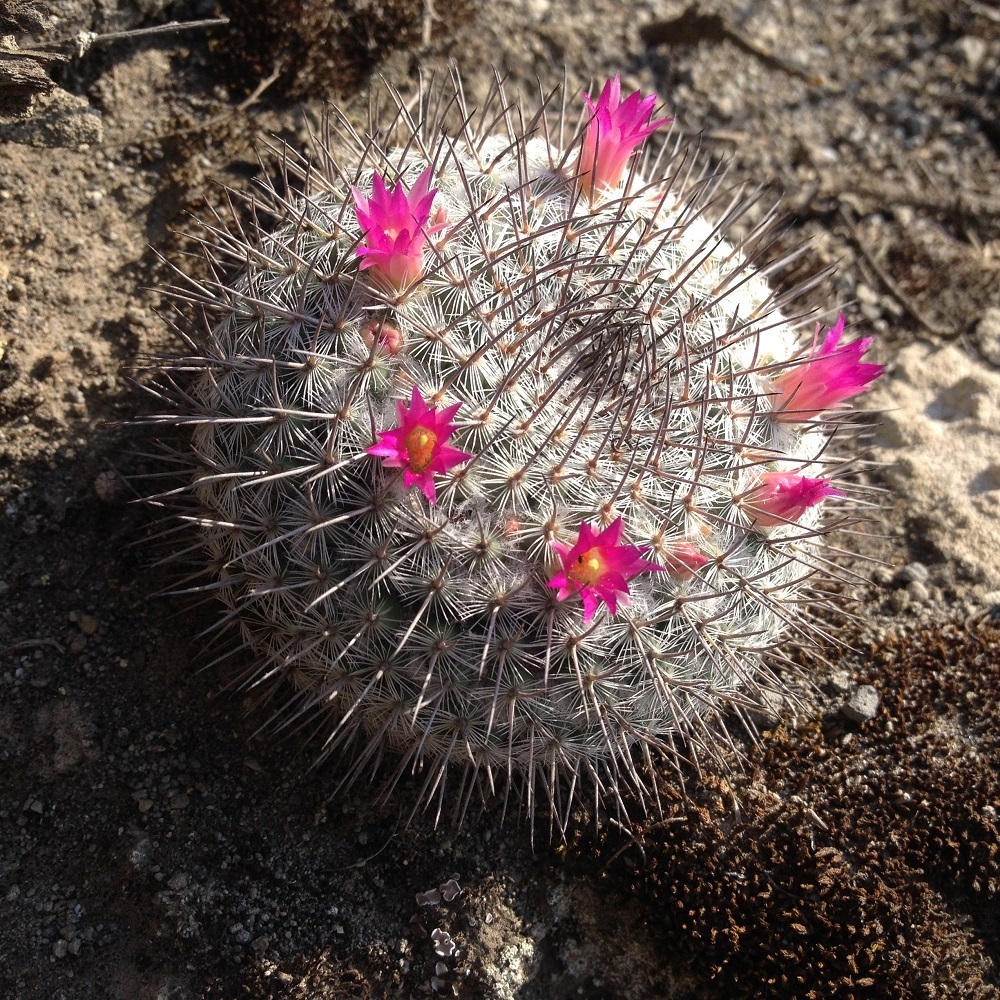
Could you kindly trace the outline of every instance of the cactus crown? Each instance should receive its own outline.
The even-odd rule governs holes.
[[[205,243],[215,278],[185,281],[173,294],[206,310],[208,338],[191,356],[159,363],[164,391],[182,405],[160,420],[192,427],[190,498],[216,590],[255,661],[247,686],[280,686],[279,726],[318,722],[323,754],[347,758],[345,782],[393,762],[388,788],[409,768],[425,774],[421,799],[441,805],[451,793],[461,815],[475,792],[519,790],[530,813],[541,796],[561,829],[580,791],[622,806],[627,786],[647,805],[653,760],[696,761],[725,735],[713,722],[723,711],[739,718],[782,682],[768,663],[776,642],[815,635],[814,610],[834,569],[821,544],[835,505],[841,523],[857,505],[828,480],[844,464],[829,453],[839,404],[873,376],[844,387],[859,352],[837,367],[837,335],[821,357],[797,349],[796,323],[783,312],[801,289],[777,296],[760,268],[773,211],[736,246],[722,234],[755,200],[700,165],[687,142],[669,136],[658,156],[631,154],[663,121],[651,121],[654,99],[621,98],[617,77],[571,127],[550,96],[528,120],[498,82],[477,114],[467,108],[460,84],[421,92],[414,114],[396,94],[391,122],[373,120],[365,137],[342,115],[325,122],[312,159],[281,151],[293,195],[268,189],[263,203],[277,222],[245,229],[211,228]],[[178,373],[194,370],[190,386],[176,390]],[[832,367],[835,392],[822,393]]]

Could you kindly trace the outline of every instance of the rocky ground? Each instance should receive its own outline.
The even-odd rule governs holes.
[[[1000,130],[1000,13],[984,0],[705,2],[691,9],[683,0],[522,0],[356,3],[69,0],[47,5],[1,0],[0,100],[0,454],[0,995],[13,998],[364,997],[447,995],[490,998],[999,997],[998,816],[1000,805]],[[664,820],[629,831],[581,825],[568,843],[550,846],[492,808],[455,832],[426,815],[404,824],[416,789],[405,785],[391,808],[376,806],[364,786],[330,801],[331,774],[309,769],[310,747],[256,732],[265,714],[233,691],[196,636],[215,619],[212,605],[150,595],[170,587],[150,510],[132,503],[155,466],[129,420],[146,405],[118,374],[124,361],[177,348],[160,291],[202,220],[224,201],[218,181],[242,189],[260,170],[254,144],[272,134],[301,145],[326,98],[357,111],[367,76],[377,69],[401,89],[454,58],[473,102],[488,87],[491,63],[526,90],[566,79],[571,92],[618,70],[628,87],[657,91],[681,127],[743,180],[780,189],[790,218],[783,246],[812,241],[786,283],[835,265],[807,301],[828,315],[842,305],[853,331],[874,336],[889,373],[871,403],[888,411],[867,442],[871,482],[888,490],[870,536],[842,540],[862,557],[859,620],[845,634],[850,647],[807,663],[816,687],[770,725],[739,771],[711,770],[682,794],[663,776]],[[114,34],[226,12],[231,24],[139,36]],[[48,55],[26,70],[23,53],[46,42]]]

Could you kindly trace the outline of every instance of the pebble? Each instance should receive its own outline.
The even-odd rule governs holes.
[[[841,694],[845,694],[851,689],[852,683],[850,675],[847,671],[837,671],[830,675],[830,683],[834,690]]]
[[[919,580],[913,580],[907,585],[906,590],[913,602],[921,604],[925,604],[931,600],[931,591],[925,583]]]
[[[188,876],[182,872],[178,872],[171,877],[168,881],[168,887],[174,891],[181,891],[187,888],[188,884]]]
[[[976,36],[963,36],[956,44],[959,53],[968,68],[975,72],[983,62],[987,52],[987,44],[985,40]]]
[[[912,598],[907,590],[895,590],[890,597],[890,604],[894,612],[900,613],[906,609],[909,605]]]
[[[903,584],[908,584],[914,582],[918,582],[925,583],[929,578],[929,570],[924,564],[914,561],[904,566],[896,573],[895,578],[896,582]]]
[[[873,685],[859,685],[851,694],[841,708],[841,713],[850,720],[860,724],[870,721],[876,714],[879,703],[879,693]]]

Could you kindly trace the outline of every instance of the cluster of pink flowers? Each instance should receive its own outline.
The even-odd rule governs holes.
[[[624,524],[620,517],[601,531],[582,521],[575,544],[551,543],[563,566],[548,582],[560,601],[578,594],[582,601],[584,622],[590,622],[602,602],[613,616],[628,601],[630,580],[643,573],[664,572],[683,582],[698,573],[711,560],[685,539],[675,543],[659,565],[646,559],[643,549],[623,542]],[[428,236],[443,228],[440,208],[435,225],[430,223],[435,190],[429,189],[433,170],[429,166],[408,191],[400,180],[389,190],[381,174],[375,173],[370,196],[352,188],[362,240],[357,249],[361,269],[370,271],[379,283],[397,291],[409,290],[424,275],[424,251]],[[784,423],[807,421],[865,390],[884,371],[883,366],[860,360],[871,344],[870,337],[841,346],[845,320],[842,314],[820,343],[815,342],[807,356],[773,379],[773,418]],[[651,119],[658,97],[635,92],[622,101],[620,76],[607,81],[596,102],[583,94],[591,118],[585,127],[576,180],[586,194],[619,186],[632,155],[648,136],[673,119]],[[417,485],[432,504],[436,501],[435,477],[473,457],[446,444],[457,429],[452,421],[461,403],[439,410],[428,405],[415,385],[408,405],[397,401],[398,426],[378,432],[379,441],[366,450],[388,467],[403,469],[405,486]],[[792,523],[829,496],[844,496],[827,480],[786,472],[765,472],[742,500],[756,527],[769,527]],[[367,345],[394,355],[403,349],[403,335],[392,325],[370,322],[361,331]]]
[[[873,342],[870,337],[839,346],[844,330],[844,316],[840,313],[837,323],[829,330],[820,344],[815,341],[806,357],[774,379],[772,400],[774,419],[786,424],[809,420],[869,388],[871,383],[884,372],[883,365],[863,362],[861,358]],[[762,475],[759,483],[744,500],[755,524],[762,528],[795,522],[807,510],[830,496],[844,496],[828,479],[808,477],[788,472],[769,472]]]

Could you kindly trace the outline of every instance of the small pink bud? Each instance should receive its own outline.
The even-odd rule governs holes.
[[[557,598],[561,601],[576,593],[581,596],[584,612],[583,619],[585,623],[591,621],[602,600],[608,607],[611,615],[616,615],[618,602],[626,605],[629,592],[628,581],[641,573],[662,571],[663,568],[645,559],[642,550],[635,546],[619,544],[624,527],[621,517],[597,535],[586,522],[581,522],[577,543],[571,547],[558,542],[550,543],[561,559],[562,570],[548,581],[548,586],[558,589]]]
[[[379,442],[367,448],[367,453],[383,459],[383,466],[404,469],[404,483],[408,487],[416,483],[431,503],[436,502],[436,491],[433,477],[471,458],[471,454],[449,447],[445,443],[457,429],[451,421],[462,404],[458,403],[439,411],[433,407],[428,407],[418,388],[413,386],[409,408],[401,401],[397,401],[398,427],[389,430],[379,431]]]
[[[691,579],[697,571],[712,561],[697,549],[688,540],[680,540],[674,544],[664,556],[665,568],[668,573],[676,579],[682,581]]]
[[[635,149],[650,135],[663,125],[671,122],[672,118],[650,119],[658,99],[654,94],[643,99],[638,91],[621,101],[621,78],[617,74],[612,81],[608,79],[595,105],[588,94],[584,94],[584,99],[592,117],[587,124],[578,165],[579,182],[582,190],[588,194],[599,188],[615,188],[620,184],[628,162]]]
[[[373,178],[373,192],[367,197],[356,188],[352,188],[358,224],[365,234],[355,253],[362,258],[360,266],[362,270],[370,269],[376,277],[396,290],[402,290],[416,282],[424,273],[423,251],[428,234],[434,233],[435,226],[428,227],[435,190],[428,190],[433,171],[429,166],[420,176],[408,192],[399,180],[389,192],[381,175],[376,172]]]
[[[395,326],[379,321],[369,321],[363,325],[360,332],[364,343],[370,348],[375,344],[377,338],[379,351],[394,356],[398,355],[402,349],[404,341],[403,335]]]
[[[821,478],[810,478],[793,473],[769,472],[762,475],[760,483],[745,496],[745,503],[755,524],[759,526],[772,526],[785,524],[796,521],[808,509],[818,504],[828,496],[845,496],[832,487],[829,480]]]
[[[884,366],[862,362],[861,358],[872,342],[870,337],[838,347],[844,328],[844,317],[841,313],[835,326],[829,330],[821,345],[814,344],[808,356],[774,379],[775,394],[773,398],[774,418],[783,423],[799,422],[811,419],[824,411],[832,409],[845,400],[869,388],[869,384],[883,373]]]

